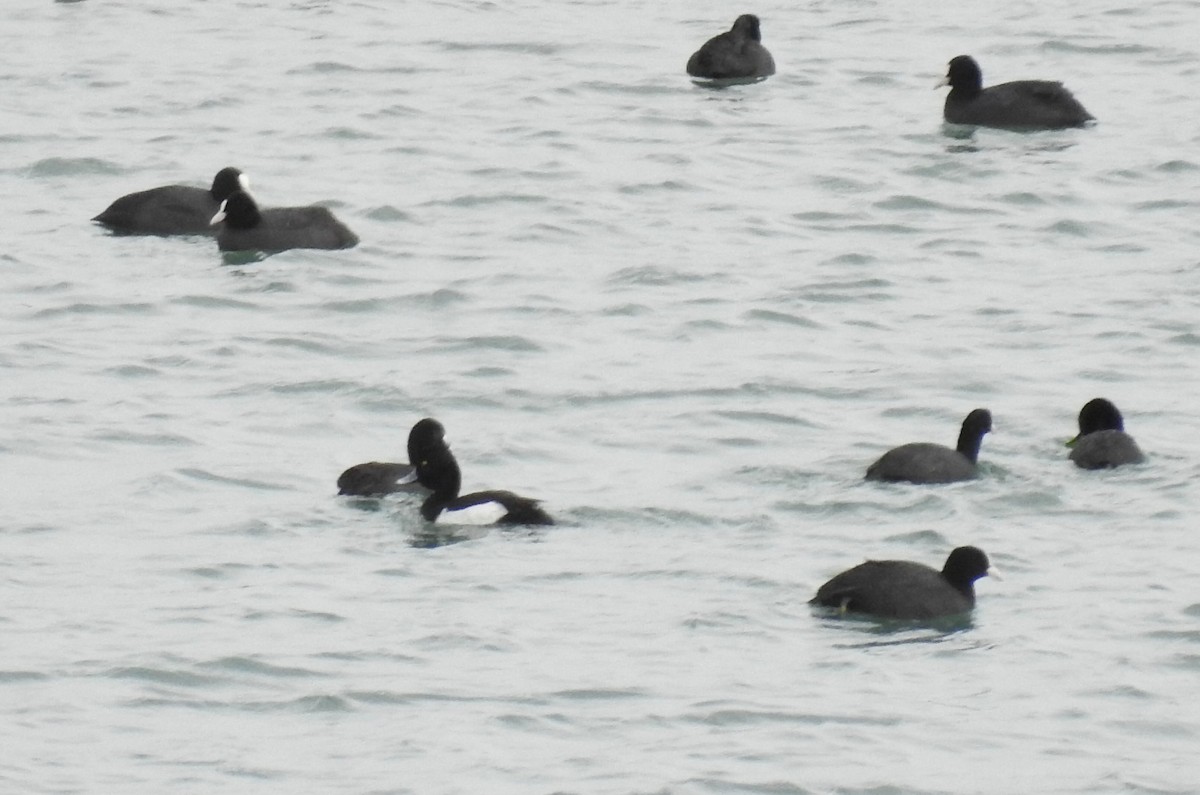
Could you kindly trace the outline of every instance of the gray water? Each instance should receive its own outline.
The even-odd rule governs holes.
[[[3,311],[0,315],[0,594],[0,790],[7,792],[716,793],[1200,792],[1200,598],[1195,579],[1200,207],[1200,3],[817,3],[453,2],[141,3],[10,3],[0,26]],[[167,183],[205,184],[225,164],[245,169],[264,205],[324,203],[363,238],[355,250],[223,259],[209,238],[115,238],[87,221],[120,194]],[[402,460],[408,427],[424,415],[444,422],[470,488],[506,488],[544,499],[555,528],[429,535],[411,501],[337,498],[336,474],[360,460]],[[805,603],[824,579],[871,556],[939,563],[958,544],[980,545],[1005,576],[979,582],[979,606],[965,627],[897,627],[816,616]],[[976,55],[987,80],[1062,78],[1100,121],[1095,128],[1034,134],[943,129],[937,80],[957,53]],[[978,405],[994,412],[978,482],[929,489],[862,483],[863,469],[889,446],[916,440],[953,443],[963,416]],[[745,10],[758,13],[779,73],[761,84],[718,90],[693,86],[682,70],[689,53]],[[1099,394],[1115,401],[1149,459],[1133,469],[1088,474],[1065,460],[1080,405]]]

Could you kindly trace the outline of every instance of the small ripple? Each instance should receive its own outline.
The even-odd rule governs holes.
[[[788,325],[814,329],[822,328],[821,324],[799,315],[770,310],[749,310],[744,316],[746,320],[760,320]]]
[[[663,286],[693,283],[705,280],[709,277],[692,272],[649,265],[624,268],[617,271],[608,278],[609,282],[614,284],[638,286]]]
[[[272,384],[267,387],[270,391],[279,394],[337,394],[355,389],[360,385],[356,382],[339,379],[321,379],[294,383]],[[260,393],[264,385],[259,384],[252,384],[231,391],[234,394],[249,395]]]
[[[491,528],[487,526],[457,526],[439,523],[411,531],[407,536],[407,542],[410,547],[417,549],[436,549],[472,541],[476,541],[488,537],[491,533]]]
[[[490,52],[524,54],[543,56],[553,56],[563,51],[565,47],[540,41],[528,42],[472,42],[439,40],[425,43],[431,47],[435,47],[451,52]]]
[[[835,643],[834,648],[857,649],[888,648],[915,645],[936,645],[953,642],[954,646],[950,648],[949,653],[957,654],[964,649],[983,649],[987,646],[982,642],[963,645],[961,639],[974,627],[973,616],[969,614],[917,620],[883,619],[871,616],[851,613],[841,614],[836,608],[813,607],[813,612],[825,628],[850,631],[859,635],[886,636],[886,639]]]
[[[1092,222],[1088,222],[1069,219],[1063,219],[1048,226],[1045,231],[1070,235],[1078,237],[1087,237],[1102,236],[1101,232],[1105,231],[1105,226]]]
[[[685,785],[695,785],[705,790],[717,793],[727,793],[731,792],[746,793],[761,793],[761,795],[813,795],[814,791],[801,787],[789,782],[780,781],[759,783],[725,778],[696,778],[684,781]],[[877,788],[862,795],[892,795]],[[898,789],[895,795],[904,795]]]
[[[809,285],[796,293],[803,300],[821,303],[835,303],[858,302],[865,300],[892,300],[895,296],[885,291],[895,288],[891,282],[879,279],[866,279],[848,282],[825,282]]]
[[[102,174],[109,175],[115,175],[123,173],[122,169],[105,160],[94,158],[63,158],[53,157],[40,160],[29,167],[28,172],[31,177],[49,177]]]
[[[201,295],[188,295],[174,298],[170,300],[170,304],[208,309],[223,309],[256,310],[261,309],[258,304],[240,300],[224,297]]]
[[[530,339],[522,336],[510,335],[498,335],[496,336],[478,336],[452,339],[442,338],[436,341],[438,349],[445,350],[499,350],[517,352],[540,352],[545,349]]]
[[[456,695],[430,692],[395,692],[380,690],[373,691],[352,691],[345,694],[348,699],[374,704],[391,704],[410,705],[428,703],[491,703],[513,705],[528,705],[543,706],[547,703],[546,698],[526,696],[499,698],[488,696]]]
[[[197,468],[182,468],[174,471],[183,477],[199,481],[231,485],[258,490],[273,491],[292,491],[293,487],[269,483],[243,478],[234,478],[228,477]]]
[[[121,430],[123,431],[103,431],[93,434],[90,438],[103,441],[132,443],[153,446],[193,446],[198,443],[189,437],[168,433],[139,433]]]
[[[623,185],[618,188],[619,193],[638,196],[648,195],[661,191],[678,192],[694,190],[694,186],[688,183],[668,179],[658,182],[646,182]]]
[[[922,530],[913,532],[890,535],[885,537],[885,541],[895,541],[907,544],[928,546],[941,549],[946,547],[949,543],[947,539],[940,533],[932,530]]]
[[[234,267],[254,264],[262,262],[280,252],[252,251],[227,251],[221,253],[222,264],[228,267]],[[286,291],[292,291],[294,288],[289,284]]]
[[[755,426],[761,423],[816,428],[815,424],[799,417],[764,411],[740,410],[717,410],[711,413],[717,416],[740,421],[745,421]]]
[[[1194,672],[1200,670],[1200,654],[1177,653],[1172,656],[1167,664],[1173,667]]]
[[[1045,42],[1042,46],[1045,50],[1071,53],[1104,54],[1125,55],[1143,55],[1157,52],[1157,48],[1128,42],[1091,45],[1082,44],[1075,40],[1052,40]]]
[[[258,713],[275,713],[279,712],[294,713],[310,713],[349,712],[353,711],[353,706],[350,701],[340,696],[328,694],[306,695],[295,699],[275,701],[230,702],[227,706],[240,710]]]
[[[311,677],[326,676],[321,672],[309,669],[271,665],[251,657],[233,656],[199,664],[201,668],[205,668],[273,677]]]
[[[1135,203],[1133,209],[1150,211],[1159,210],[1171,210],[1190,209],[1196,206],[1195,202],[1170,198],[1164,199]]]
[[[514,374],[516,371],[510,368],[495,366],[484,366],[469,370],[464,374],[468,377],[484,377],[488,378],[509,376]]]
[[[601,526],[606,525],[632,527],[642,530],[650,526],[662,528],[673,528],[681,525],[694,526],[717,526],[724,523],[714,516],[681,510],[654,508],[638,510],[627,510],[591,507],[576,508],[572,513],[578,518],[579,524],[586,526]]]
[[[583,688],[554,691],[549,694],[552,698],[576,701],[592,701],[641,698],[646,696],[646,692],[636,688]]]
[[[328,73],[358,72],[363,71],[353,65],[345,63],[332,61],[318,61],[299,67],[288,70],[286,74]]]
[[[426,71],[421,68],[411,66],[395,65],[380,67],[362,67],[338,61],[319,61],[288,70],[286,74],[292,75],[315,74],[338,74],[349,73],[372,74],[416,75]]]
[[[845,227],[846,231],[857,233],[879,234],[885,236],[898,235],[905,236],[924,232],[924,229],[908,225],[891,223],[867,223],[865,224],[852,224]]]
[[[295,609],[276,611],[250,611],[245,614],[245,620],[259,621],[283,618],[289,619],[298,618],[308,621],[317,621],[323,623],[338,623],[346,621],[345,617],[333,613]]]
[[[794,220],[809,222],[819,222],[828,225],[821,228],[836,228],[831,225],[831,222],[844,222],[858,216],[846,213],[836,213],[828,211],[808,211],[804,212],[795,213],[791,216]]]
[[[315,340],[310,337],[276,337],[265,340],[266,345],[273,347],[293,349],[309,353],[332,354],[337,351],[333,346]]]
[[[926,211],[937,210],[942,211],[951,210],[960,212],[969,209],[958,205],[951,206],[936,202],[924,197],[907,194],[890,196],[881,200],[874,202],[873,206],[879,209],[894,211],[906,211],[917,210]],[[986,212],[982,210],[976,210],[972,212]]]
[[[550,200],[547,196],[532,194],[498,193],[494,194],[469,194],[458,196],[448,200],[439,200],[427,202],[422,206],[464,208],[473,208],[504,204],[544,204]]]
[[[151,303],[119,303],[113,304],[75,303],[62,307],[54,307],[41,310],[35,313],[33,317],[46,318],[68,315],[146,315],[156,312],[156,307]]]
[[[1191,643],[1200,643],[1200,630],[1175,631],[1159,630],[1145,633],[1145,636],[1149,638],[1173,641],[1185,641]]]
[[[822,713],[812,713],[742,708],[720,708],[704,712],[694,712],[683,717],[687,721],[717,726],[740,726],[782,723],[796,723],[808,725],[822,725],[831,724],[840,725],[891,726],[901,724],[901,719],[897,717],[867,717],[852,715],[841,715]]]
[[[100,372],[106,375],[111,375],[130,378],[137,378],[161,375],[161,371],[156,368],[139,365],[122,365],[120,366],[106,368]]]
[[[1200,165],[1189,161],[1175,159],[1155,166],[1154,170],[1171,174],[1194,171],[1200,169]]]
[[[1004,194],[998,197],[997,200],[1004,203],[1013,205],[1030,207],[1033,206],[1044,206],[1048,204],[1045,198],[1033,192],[1024,191]]]
[[[320,137],[335,140],[383,140],[385,137],[374,133],[349,127],[340,126],[325,129],[319,135]]]
[[[36,681],[46,680],[51,678],[47,675],[39,672],[29,671],[9,670],[11,671],[0,671],[0,683]]]
[[[224,678],[198,674],[178,669],[170,670],[162,668],[143,666],[124,666],[107,670],[103,675],[110,678],[121,679],[130,679],[168,685],[187,687],[207,687],[226,682]]]
[[[250,571],[256,571],[259,567],[241,563],[227,563],[216,566],[206,566],[184,569],[182,573],[207,579],[231,579],[234,575]]]
[[[368,314],[376,312],[386,312],[397,307],[401,303],[400,299],[393,297],[382,298],[368,298],[330,301],[322,304],[322,309],[332,312],[351,314]]]
[[[411,221],[413,217],[410,213],[390,205],[383,205],[372,208],[365,213],[367,217],[373,220],[386,222]]]

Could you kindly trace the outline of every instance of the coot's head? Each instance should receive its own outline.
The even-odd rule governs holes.
[[[1081,410],[1078,417],[1079,433],[1078,438],[1094,432],[1105,430],[1124,431],[1123,418],[1120,412],[1114,404],[1105,398],[1095,398],[1086,403]]]
[[[957,446],[957,450],[974,463],[977,459],[983,436],[992,430],[992,416],[987,409],[980,408],[971,411],[963,421]]]
[[[227,167],[220,170],[215,176],[210,189],[210,193],[213,199],[218,202],[223,202],[235,192],[240,191],[249,192],[249,180],[239,168]]]
[[[743,14],[736,19],[732,27],[731,31],[744,37],[756,41],[761,41],[760,21],[756,15],[750,14]]]
[[[979,65],[971,56],[965,55],[955,56],[949,63],[947,75],[942,85],[948,85],[954,90],[958,90],[970,94],[977,93],[982,90],[982,74]]]
[[[973,546],[963,546],[954,549],[947,558],[942,573],[946,580],[957,589],[969,591],[976,580],[985,576],[989,573],[989,559],[983,551]]]
[[[229,228],[238,229],[252,229],[261,222],[261,214],[251,195],[239,189],[223,201],[220,208],[209,223],[214,225],[223,221]]]

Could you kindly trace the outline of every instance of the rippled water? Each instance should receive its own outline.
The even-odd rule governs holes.
[[[1200,603],[1194,579],[1200,180],[1195,2],[1012,4],[777,3],[744,9],[711,2],[188,3],[167,6],[93,1],[7,8],[0,36],[5,124],[0,134],[3,241],[0,599],[0,789],[16,792],[712,793],[1196,792]],[[364,240],[356,250],[223,259],[210,239],[113,238],[86,221],[122,193],[173,182],[204,183],[225,164],[247,170],[264,205],[325,203]],[[445,422],[470,488],[507,488],[542,498],[561,524],[544,530],[430,535],[410,502],[337,499],[334,478],[356,461],[402,458],[408,426],[424,415]],[[973,621],[954,631],[832,621],[804,604],[823,579],[870,556],[940,562],[955,544],[985,548],[1006,578],[982,581]],[[943,130],[936,84],[949,57],[969,51],[988,80],[1062,78],[1101,121],[1094,129],[1027,135]],[[915,439],[953,443],[963,415],[979,405],[996,415],[979,482],[928,489],[863,484],[862,471],[883,449]],[[749,10],[758,13],[779,74],[756,86],[695,88],[682,73],[691,49]],[[1081,473],[1064,458],[1080,405],[1098,394],[1115,400],[1150,461],[1127,471]]]

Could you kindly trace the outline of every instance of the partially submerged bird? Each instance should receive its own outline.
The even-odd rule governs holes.
[[[770,53],[761,43],[760,21],[754,14],[743,14],[736,19],[731,29],[710,39],[688,59],[686,70],[690,76],[711,79],[764,78],[775,73],[775,63]]]
[[[1123,417],[1115,405],[1105,398],[1096,398],[1083,405],[1078,417],[1079,434],[1067,444],[1072,448],[1069,458],[1080,468],[1091,470],[1108,468],[1143,462],[1144,456],[1133,437],[1124,431]]]
[[[418,481],[432,492],[421,505],[421,514],[428,522],[435,522],[441,517],[450,522],[460,521],[458,516],[448,516],[479,506],[488,506],[501,515],[497,518],[488,517],[489,523],[508,525],[554,525],[551,517],[541,508],[538,500],[523,497],[508,491],[480,491],[460,496],[461,474],[457,461],[443,439],[430,439],[416,450],[415,461]]]
[[[413,425],[408,436],[407,448],[409,463],[374,462],[361,463],[348,468],[339,476],[337,483],[339,495],[364,496],[380,496],[397,492],[427,491],[417,480],[415,463],[420,450],[442,441],[445,435],[444,427],[434,419],[424,418]]]
[[[226,167],[217,172],[209,188],[180,185],[167,185],[125,195],[112,202],[104,211],[92,219],[120,234],[133,235],[213,235],[215,231],[210,224],[210,220],[223,201],[236,191],[249,189],[248,178],[235,167]]]
[[[973,609],[975,602],[974,582],[989,573],[990,564],[985,552],[973,546],[963,546],[952,550],[941,571],[919,563],[899,560],[867,561],[835,576],[820,587],[809,604],[834,608],[841,612],[859,613],[883,619],[922,620],[966,613]]]
[[[949,483],[977,478],[977,460],[983,436],[992,430],[992,418],[989,410],[980,408],[969,413],[962,423],[956,449],[932,443],[910,443],[889,450],[868,468],[865,476],[867,480],[926,484]]]
[[[1095,119],[1061,82],[1040,80],[1026,80],[1009,82],[983,88],[980,66],[971,56],[961,55],[950,60],[946,77],[940,85],[949,85],[951,89],[945,100],[944,121],[954,124],[983,126],[1015,130],[1047,130],[1082,126]]]
[[[281,251],[291,249],[338,249],[352,247],[359,242],[358,237],[334,216],[327,208],[315,206],[260,209],[250,195],[243,191],[236,191],[222,202],[218,211],[210,219],[212,225],[220,224],[216,237],[221,251]]]

